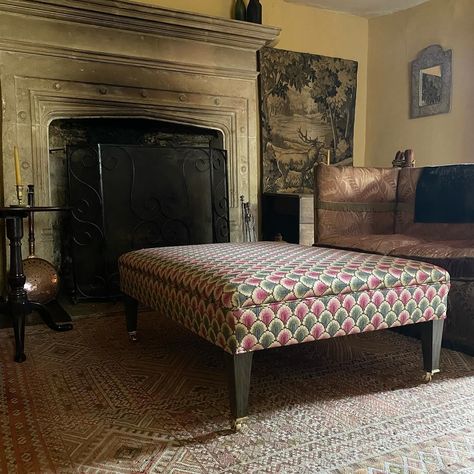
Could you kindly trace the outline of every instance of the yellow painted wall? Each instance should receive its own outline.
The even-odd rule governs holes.
[[[279,40],[275,47],[289,50],[338,57],[355,60],[359,62],[354,144],[354,161],[356,165],[364,165],[366,129],[367,74],[368,40],[368,21],[364,18],[321,10],[302,5],[297,5],[279,0],[261,0],[264,24],[282,28]],[[189,0],[144,0],[148,3],[164,7],[228,18],[231,16],[233,0],[207,0],[203,1]]]
[[[473,133],[474,129],[474,0],[432,0],[417,7],[394,14],[369,20],[369,50],[366,165],[390,166],[397,149],[414,148],[417,165],[422,165],[474,162]],[[452,49],[453,59],[453,81],[450,113],[414,119],[409,119],[410,63],[420,51],[430,44],[439,44],[445,49]]]

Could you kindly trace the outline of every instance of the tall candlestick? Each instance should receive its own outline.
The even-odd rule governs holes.
[[[330,165],[330,149],[328,149],[327,158],[327,165]]]
[[[17,146],[15,146],[14,149],[15,170],[16,180],[16,185],[21,187],[22,183],[20,165],[19,155]]]

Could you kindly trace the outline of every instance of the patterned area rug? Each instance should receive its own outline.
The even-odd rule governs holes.
[[[1,381],[0,470],[5,473],[175,473],[368,473],[474,473],[474,359],[452,351],[442,351],[442,372],[429,384],[421,383],[421,355],[418,341],[387,331],[258,352],[255,356],[250,399],[250,418],[242,433],[232,433],[229,428],[228,398],[221,351],[154,313],[140,313],[141,342],[137,344],[128,344],[122,314],[78,320],[72,332],[55,333],[42,326],[28,327],[26,343],[27,362],[20,364],[12,363],[13,337],[11,329],[0,330]]]

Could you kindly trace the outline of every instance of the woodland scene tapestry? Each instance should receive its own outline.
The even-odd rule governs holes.
[[[313,193],[313,169],[316,162],[327,162],[329,155],[331,164],[343,165],[352,164],[354,123],[358,62],[349,60],[269,48],[263,48],[260,52],[261,123],[263,155],[263,191],[273,193]]]

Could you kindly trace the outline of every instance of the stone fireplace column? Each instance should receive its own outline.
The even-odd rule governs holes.
[[[228,157],[231,241],[241,240],[239,196],[243,195],[257,209],[260,174],[256,51],[275,40],[279,32],[277,28],[142,5],[126,1],[95,0],[91,2],[68,0],[0,0],[1,25],[0,30],[0,87],[2,102],[1,130],[3,199],[6,206],[15,202],[13,149],[16,144],[20,151],[23,182],[35,184],[37,205],[51,205],[51,190],[55,181],[51,180],[48,128],[51,121],[61,118],[104,117],[130,117],[155,119],[219,130],[223,135]],[[46,215],[37,220],[37,254],[47,259],[52,255],[51,222]]]

